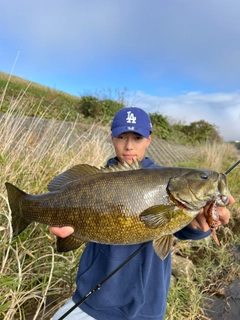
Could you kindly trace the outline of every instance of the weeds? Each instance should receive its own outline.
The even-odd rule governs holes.
[[[7,112],[0,117],[0,183],[0,244],[1,248],[0,257],[0,318],[5,320],[20,319],[50,319],[53,312],[69,296],[73,294],[76,270],[83,248],[64,254],[55,253],[55,238],[49,234],[48,228],[36,224],[29,227],[16,239],[12,239],[11,218],[4,183],[8,181],[17,185],[27,192],[38,193],[46,192],[46,186],[53,177],[78,163],[87,163],[98,166],[103,165],[110,156],[112,152],[108,134],[105,129],[98,126],[94,126],[82,131],[77,124],[77,120],[72,122],[43,119],[43,115],[39,117],[25,116],[32,113],[32,108],[23,100],[24,94],[20,94],[18,98],[10,102]]]
[[[210,297],[215,296],[220,297],[224,295],[225,287],[232,283],[232,281],[240,276],[240,271],[239,258],[236,257],[239,250],[239,243],[240,207],[239,196],[240,168],[234,170],[228,174],[228,182],[230,191],[236,201],[229,209],[231,212],[231,220],[227,226],[220,226],[217,233],[221,245],[219,248],[211,237],[200,241],[180,241],[176,240],[176,245],[174,249],[175,254],[187,257],[194,263],[193,276],[189,279],[181,275],[177,280],[172,282],[168,298],[166,320],[184,319],[193,320],[197,319],[202,320],[211,320],[206,315],[208,310],[211,310],[211,304]],[[226,143],[218,144],[211,144],[207,143],[199,147],[198,157],[188,163],[179,164],[185,167],[206,168],[220,172],[224,172],[232,166],[236,161],[238,157],[237,150],[231,145]]]

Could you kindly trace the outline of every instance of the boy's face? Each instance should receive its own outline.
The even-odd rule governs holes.
[[[146,138],[136,133],[130,132],[126,132],[121,134],[116,137],[112,137],[112,142],[115,149],[115,151],[116,155],[121,163],[125,161],[131,164],[133,159],[134,161],[138,160],[140,161],[144,158],[145,152],[151,141],[151,136],[148,137],[150,138]]]

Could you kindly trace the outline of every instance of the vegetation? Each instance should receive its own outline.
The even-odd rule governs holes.
[[[26,192],[39,194],[47,191],[46,187],[50,180],[59,173],[78,163],[87,163],[98,166],[103,165],[112,152],[108,140],[108,135],[102,126],[94,125],[83,131],[78,126],[79,117],[73,122],[68,122],[69,118],[68,113],[61,113],[61,108],[50,103],[48,107],[38,108],[35,100],[29,103],[26,90],[12,99],[9,98],[9,93],[5,92],[0,105],[0,110],[8,111],[0,116],[0,233],[0,319],[6,320],[27,319],[50,319],[53,314],[74,292],[76,271],[83,248],[68,253],[60,254],[55,251],[55,237],[51,236],[47,227],[37,224],[30,226],[17,238],[12,238],[11,217],[4,183],[8,181],[18,186]],[[190,277],[180,276],[172,283],[168,299],[166,320],[202,319],[210,319],[205,315],[206,303],[211,295],[218,295],[223,285],[231,283],[232,279],[240,276],[240,267],[234,253],[239,242],[239,217],[240,209],[239,200],[240,178],[240,171],[238,167],[227,177],[231,192],[237,201],[231,208],[232,217],[229,225],[219,229],[218,234],[222,247],[218,247],[211,241],[176,241],[174,249],[175,254],[191,259],[194,265],[194,270]],[[237,160],[237,150],[230,144],[209,141],[199,145],[198,157],[187,163],[175,164],[190,167],[203,167],[224,172]],[[165,123],[167,129],[167,122],[157,114],[156,123]],[[32,116],[27,126],[23,115]],[[62,122],[53,118],[59,113],[58,120],[65,114]],[[79,99],[72,112],[79,107]],[[46,115],[52,119],[45,122]]]
[[[156,136],[162,139],[168,140],[172,135],[173,134],[173,130],[168,121],[167,117],[165,117],[158,113],[153,113],[149,115],[152,123],[153,127],[154,136]]]
[[[5,112],[14,104],[23,106],[22,111],[25,115],[32,116],[40,116],[49,119],[54,118],[58,118],[59,120],[74,121],[79,117],[78,108],[79,98],[53,89],[36,84],[14,76],[10,76],[4,73],[0,72],[0,92],[4,93],[0,99],[1,104],[0,111]],[[17,108],[11,110],[16,113]]]
[[[118,111],[124,107],[124,106],[123,102],[114,101],[114,100],[106,98],[102,99],[92,96],[88,95],[90,96],[82,96],[79,102],[79,112],[84,115],[85,118],[90,118],[91,120],[104,121],[104,123],[109,123],[113,117]]]
[[[76,123],[51,119],[47,121],[40,117],[29,118],[30,122],[26,127],[26,119],[22,116],[32,112],[27,103],[23,104],[23,97],[16,104],[13,100],[7,112],[0,117],[0,172],[0,244],[1,248],[0,255],[0,319],[10,320],[17,319],[50,319],[50,316],[73,291],[76,270],[83,248],[66,254],[55,253],[55,238],[49,234],[48,228],[36,224],[27,229],[16,239],[12,239],[11,219],[4,182],[8,181],[18,186],[25,191],[31,193],[45,193],[48,182],[59,173],[78,163],[87,163],[98,166],[103,165],[111,153],[110,145],[108,141],[109,135],[102,128],[98,130],[93,126],[83,132],[77,129]]]
[[[172,127],[177,131],[180,132],[186,136],[184,137],[188,137],[188,141],[193,145],[209,141],[216,142],[222,142],[223,141],[218,132],[218,130],[216,126],[208,123],[204,120],[200,120],[200,121],[190,123],[189,125],[180,124],[176,124]]]
[[[10,77],[6,74],[0,72],[0,89],[3,93],[0,111],[6,112],[13,103],[17,105],[24,104],[24,114],[31,116],[39,116],[48,119],[56,119],[68,121],[76,121],[80,123],[90,124],[100,122],[108,126],[114,114],[124,106],[124,100],[125,90],[122,92],[118,91],[114,92],[110,90],[91,94],[86,94],[80,97],[69,95],[62,92],[32,83],[17,77]],[[154,136],[163,139],[186,145],[191,145],[195,146],[208,141],[222,142],[222,138],[219,134],[218,129],[215,125],[210,124],[204,120],[193,122],[188,125],[181,123],[177,123],[171,124],[168,118],[156,112],[149,114],[153,125]]]
[[[240,167],[236,167],[234,171],[229,173],[228,180],[229,188],[236,201],[230,208],[231,214],[231,218],[230,223],[226,226],[220,226],[217,233],[221,246],[217,246],[212,238],[196,241],[176,241],[175,250],[175,254],[186,257],[192,261],[194,266],[190,278],[185,275],[180,275],[177,281],[171,283],[171,287],[168,298],[168,304],[166,320],[190,319],[193,320],[211,320],[206,315],[207,308],[211,310],[210,298],[213,296],[223,297],[225,288],[236,278],[239,279],[240,273],[240,268],[239,261],[235,254],[239,244],[239,226],[240,222],[239,218],[240,210],[239,196],[240,176]],[[220,172],[224,172],[234,164],[238,157],[236,150],[231,144],[223,143],[207,143],[199,146],[199,150],[198,157],[186,163],[178,163],[179,166],[198,168],[208,168]]]

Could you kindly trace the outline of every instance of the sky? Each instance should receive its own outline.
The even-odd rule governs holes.
[[[150,113],[158,112],[174,121],[188,124],[202,119],[216,126],[225,141],[240,140],[240,0],[234,0],[43,0],[39,1],[25,0],[2,0],[0,12],[0,71],[21,77],[27,80],[78,96],[89,94],[107,95],[114,99],[123,91],[127,106],[135,105]]]

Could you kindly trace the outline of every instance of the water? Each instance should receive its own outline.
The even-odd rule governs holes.
[[[205,308],[207,309],[205,313],[206,316],[213,320],[235,320],[240,319],[240,278],[234,278],[229,284],[225,285],[221,288],[221,291],[217,294],[211,297],[208,306]],[[237,245],[233,250],[235,263],[240,263],[240,245]]]
[[[215,295],[212,297],[208,307],[208,311],[205,312],[205,315],[213,320],[235,320],[240,319],[240,279],[234,279],[230,285],[226,287],[224,287],[224,293],[223,295],[219,297]]]

